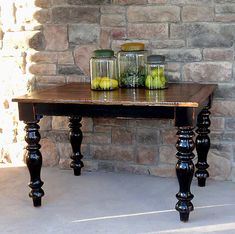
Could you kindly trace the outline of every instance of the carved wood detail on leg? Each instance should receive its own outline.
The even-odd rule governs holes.
[[[31,189],[31,193],[30,191],[29,195],[33,200],[34,207],[41,206],[41,197],[44,196],[44,192],[42,188],[43,183],[41,180],[40,175],[42,164],[42,156],[39,149],[40,149],[41,145],[39,143],[40,139],[39,126],[37,123],[40,121],[37,121],[33,122],[25,122],[26,124],[25,130],[26,132],[25,140],[27,143],[27,148],[26,146],[27,151],[26,162],[30,175],[30,181],[29,186]]]
[[[75,177],[76,176],[79,176],[81,173],[81,168],[85,166],[84,165],[82,161],[83,156],[81,153],[81,145],[83,137],[83,135],[81,129],[80,129],[82,125],[81,123],[82,117],[76,116],[74,116],[69,118],[70,135],[69,135],[71,146],[72,146],[73,154],[71,157],[72,161],[70,165],[71,168],[73,168]]]
[[[206,106],[199,114],[197,120],[197,125],[198,129],[196,131],[197,135],[196,140],[196,149],[198,157],[198,161],[195,165],[197,169],[195,173],[195,177],[197,177],[198,181],[198,186],[203,187],[205,186],[206,182],[206,178],[209,177],[209,173],[208,173],[207,169],[209,166],[207,163],[207,157],[210,147],[210,139],[208,135],[210,132],[209,128],[211,123],[210,121],[209,114],[210,116],[209,106]]]
[[[179,127],[177,132],[178,140],[176,144],[176,147],[178,151],[176,155],[178,159],[178,161],[176,165],[176,173],[179,183],[179,191],[176,195],[178,201],[175,207],[178,212],[179,210],[180,216],[180,220],[185,222],[188,221],[189,217],[189,213],[194,209],[193,205],[191,201],[194,197],[190,190],[190,188],[194,172],[194,165],[192,159],[194,158],[194,154],[193,152],[195,145],[193,138],[194,135],[193,128],[189,127]]]

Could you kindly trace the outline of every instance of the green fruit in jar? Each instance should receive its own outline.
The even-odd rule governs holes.
[[[151,73],[151,74],[155,79],[155,77],[159,77],[164,75],[164,68],[160,67],[156,68],[154,68]]]
[[[166,78],[163,76],[159,77],[160,78],[156,77],[153,79],[153,88],[156,89],[164,89],[166,84]]]
[[[162,87],[162,82],[160,78],[157,77],[153,79],[153,88],[156,89],[161,89]]]
[[[99,84],[101,80],[101,77],[97,77],[91,81],[91,88],[94,89],[99,89]]]
[[[100,82],[99,85],[100,89],[106,90],[113,89],[117,88],[118,86],[118,81],[114,79],[111,79],[107,77],[102,77]]]
[[[149,74],[146,78],[145,83],[145,87],[149,89],[152,89],[153,79],[154,78],[150,75]]]

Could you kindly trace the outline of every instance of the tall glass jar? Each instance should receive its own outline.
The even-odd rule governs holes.
[[[167,88],[167,80],[165,74],[165,57],[161,55],[151,55],[147,57],[146,72],[145,87],[148,89],[163,89]]]
[[[143,49],[145,48],[143,43],[126,43],[122,45],[121,46],[121,51],[118,52],[118,68],[119,86],[122,87],[131,88],[144,87],[145,77],[145,65],[147,57],[147,51]]]
[[[93,56],[90,60],[90,67],[91,85],[91,89],[94,90],[111,90],[116,89],[118,88],[117,69],[117,60],[115,56],[114,55],[114,51],[112,50],[107,49],[103,49],[101,50],[96,50],[93,52]]]

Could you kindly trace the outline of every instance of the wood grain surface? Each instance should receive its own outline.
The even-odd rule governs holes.
[[[64,85],[55,87],[38,91],[19,97],[13,99],[14,102],[25,103],[57,103],[72,104],[113,105],[153,106],[190,107],[197,107],[211,95],[218,85],[212,84],[184,83],[170,83],[168,88],[163,90],[132,89],[119,89],[111,91],[94,91],[90,89],[90,83],[71,83]]]

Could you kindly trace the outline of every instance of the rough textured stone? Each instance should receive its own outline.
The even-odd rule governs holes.
[[[187,28],[186,33],[188,40],[188,46],[193,47],[206,47],[210,48],[211,47],[230,47],[233,45],[234,31],[233,33],[234,28],[230,27],[230,25],[226,26],[226,25],[215,24],[195,23],[197,24],[193,24],[187,25]]]
[[[107,160],[112,160],[114,159],[114,155],[111,152],[111,148],[109,144],[107,145],[94,145],[94,144],[90,146],[90,156],[91,154],[92,158],[96,159]]]
[[[160,163],[166,164],[165,163],[169,164],[173,164],[175,165],[177,161],[176,157],[175,156],[177,151],[175,147],[171,145],[167,146],[166,145],[162,145],[161,147],[160,145],[159,153],[159,157]]]
[[[125,5],[138,4],[143,4],[147,3],[147,0],[112,0],[112,3],[115,4]]]
[[[74,25],[69,25],[69,42],[71,43],[78,44],[82,44],[97,43],[99,38],[100,30],[99,26],[96,24],[72,24]]]
[[[226,61],[230,61],[234,59],[234,54],[233,50],[229,49],[204,49],[203,52],[203,59],[205,60],[216,61],[214,60]]]
[[[58,164],[59,160],[58,156],[57,155],[56,146],[54,142],[49,139],[41,139],[40,144],[41,144],[41,148],[40,150],[43,156],[43,166],[54,166]]]
[[[181,49],[177,49],[173,50],[174,49],[168,50],[163,50],[157,49],[159,50],[153,50],[153,53],[158,54],[164,55],[166,59],[166,61],[177,62],[186,62],[197,61],[201,61],[202,57],[201,52],[199,49],[184,49],[186,50]]]
[[[212,117],[210,118],[211,122],[210,130],[214,131],[223,130],[224,130],[225,126],[225,119],[220,117]]]
[[[35,6],[42,8],[49,8],[51,6],[51,2],[47,0],[35,0],[34,4],[35,2]]]
[[[215,91],[215,96],[216,98],[225,99],[231,99],[235,98],[235,85],[233,84],[219,84],[217,89]]]
[[[235,22],[235,14],[218,14],[220,15],[216,15],[214,21],[221,22]]]
[[[56,65],[54,64],[32,64],[29,69],[29,70],[32,74],[39,75],[56,75]]]
[[[45,44],[45,39],[44,35],[40,32],[38,33],[36,33],[33,37],[29,39],[29,47],[36,50],[41,51],[39,50],[44,50],[46,45]]]
[[[220,81],[218,82],[225,81],[230,81],[232,78],[232,64],[227,62],[206,62],[202,63],[192,63],[186,64],[183,68],[183,78],[185,81],[204,82],[213,81],[215,82]]]
[[[134,131],[130,128],[124,128],[116,127],[112,127],[112,136],[111,134],[112,139],[112,143],[115,144],[129,145],[133,143],[134,135]]]
[[[56,147],[57,145],[58,154],[60,155],[60,159],[69,159],[69,164],[71,161],[70,157],[72,154],[72,148],[70,144],[71,143],[63,143],[57,142]]]
[[[69,6],[71,7],[56,7],[52,9],[52,21],[55,23],[97,23],[99,20],[99,15],[100,15],[98,7],[73,7]]]
[[[98,5],[107,4],[111,3],[111,0],[67,0],[68,2],[68,4],[75,5]]]
[[[111,143],[111,139],[110,134],[104,133],[95,133],[97,134],[93,134],[91,137],[92,139],[92,143],[95,144],[109,144]]]
[[[184,24],[177,24],[173,23],[171,24],[170,25],[170,38],[173,39],[185,39],[186,35],[186,25]]]
[[[170,0],[168,1],[172,4],[183,5],[190,4],[194,5],[195,3],[195,5],[208,4],[212,4],[213,0]]]
[[[126,11],[126,8],[123,6],[107,5],[103,5],[105,6],[101,6],[101,13],[106,14],[122,14],[124,15]]]
[[[69,75],[74,74],[81,75],[83,74],[79,67],[75,66],[59,66],[58,70],[58,74]]]
[[[127,18],[129,22],[175,22],[180,21],[180,8],[175,6],[129,6],[127,12]]]
[[[235,115],[235,101],[232,100],[226,101],[215,100],[212,106],[211,111],[214,116],[227,117],[234,117]]]
[[[52,123],[51,125],[52,120],[52,117],[50,116],[44,116],[40,121],[39,123],[40,127],[40,131],[48,131],[52,129]]]
[[[159,23],[150,24],[146,24],[142,23],[144,24],[128,24],[128,32],[129,38],[142,39],[164,39],[168,38],[168,25],[163,23],[157,24]]]
[[[50,17],[50,13],[49,10],[41,10],[43,9],[40,10],[35,12],[33,16],[34,18],[37,22],[42,24],[49,23],[51,19]]]
[[[100,43],[99,41],[100,48],[110,48],[110,29],[105,28],[101,28],[100,35]]]
[[[136,139],[138,143],[149,145],[149,144],[152,145],[152,144],[155,145],[158,143],[159,139],[159,132],[154,129],[149,129],[139,128],[141,129],[137,129],[137,133],[136,138],[138,139]]]
[[[81,122],[82,126],[81,128],[83,132],[93,132],[93,120],[92,118],[84,117]]]
[[[189,22],[200,22],[213,21],[214,15],[214,9],[213,7],[199,6],[184,6],[182,10],[182,21]]]
[[[82,46],[77,46],[74,51],[74,56],[76,65],[80,68],[85,75],[89,75],[89,61],[92,56],[93,51],[97,49],[98,48],[94,45],[86,45]]]
[[[52,129],[57,130],[55,129],[60,130],[68,130],[68,119],[67,117],[53,116],[52,121]]]
[[[152,165],[156,163],[157,153],[158,152],[157,147],[153,146],[149,146],[139,145],[137,148],[137,157],[136,161],[139,165],[140,164]]]
[[[46,43],[46,50],[50,50],[61,51],[68,49],[67,31],[67,27],[64,25],[46,25],[44,28],[44,32]]]
[[[64,52],[59,52],[57,53],[58,59],[58,64],[68,64],[66,65],[74,64],[74,60],[73,55],[71,51],[66,51]]]
[[[57,63],[57,53],[56,53],[41,51],[42,52],[38,52],[31,55],[30,58],[31,61],[37,63]]]
[[[167,3],[167,0],[148,0],[148,3],[153,4],[163,4]]]
[[[223,157],[220,157],[220,152],[216,151],[210,150],[208,156],[208,163],[210,166],[208,169],[208,171],[210,175],[211,178],[214,178],[218,180],[226,180],[229,178],[231,171],[231,161]]]
[[[127,38],[126,37],[126,28],[113,28],[111,31],[111,38],[115,40],[119,40]]]
[[[111,157],[115,160],[124,161],[128,161],[133,162],[134,160],[134,147],[130,146],[126,146],[124,147],[121,145],[111,145],[111,150],[110,148]]]
[[[215,12],[218,13],[235,13],[235,5],[233,4],[224,4],[220,5],[216,5],[215,8]]]
[[[157,49],[174,48],[181,48],[185,46],[185,41],[183,40],[153,40],[155,41],[151,41],[151,48],[153,49]]]
[[[57,84],[61,84],[65,83],[65,76],[43,76],[39,75],[41,76],[36,76],[36,80],[37,84],[54,84],[52,85]]]
[[[125,26],[126,24],[125,16],[120,14],[105,14],[101,16],[101,19],[100,23],[102,27],[112,27]]]
[[[225,124],[225,128],[228,130],[230,130],[234,131],[235,129],[235,119],[231,118],[226,118]]]
[[[176,136],[177,130],[173,128],[167,129],[167,128],[160,131],[160,135],[162,138],[162,142],[164,145],[169,144],[170,144],[174,145],[176,142]]]

